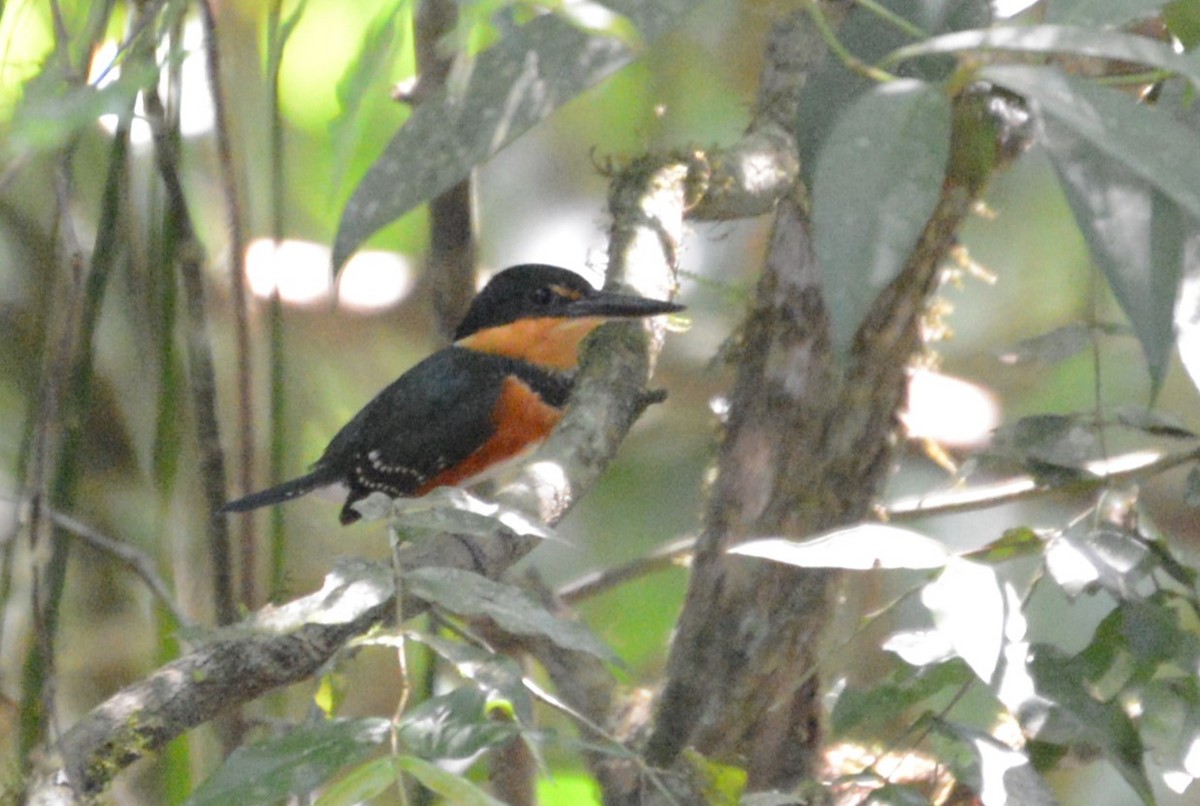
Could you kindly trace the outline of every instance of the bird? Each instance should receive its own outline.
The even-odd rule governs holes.
[[[520,456],[542,442],[559,422],[573,387],[580,342],[598,326],[611,319],[647,317],[681,311],[684,305],[597,289],[575,272],[547,264],[520,264],[496,273],[475,297],[454,334],[452,344],[426,357],[381,391],[338,431],[307,474],[224,504],[220,512],[242,512],[287,501],[323,488],[344,488],[346,496],[338,520],[346,526],[363,518],[355,504],[377,491],[391,498],[416,498],[442,486],[467,486],[499,465]]]

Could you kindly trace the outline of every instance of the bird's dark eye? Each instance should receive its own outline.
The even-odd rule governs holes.
[[[532,299],[537,305],[542,306],[548,305],[554,300],[556,296],[552,288],[548,286],[542,286],[533,291],[532,295]]]

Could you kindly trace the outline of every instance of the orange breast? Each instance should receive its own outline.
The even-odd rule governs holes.
[[[420,496],[437,487],[457,485],[484,473],[493,466],[512,458],[545,439],[562,418],[562,411],[546,403],[525,383],[514,377],[507,377],[503,383],[503,387],[492,416],[495,430],[488,440],[471,454],[461,463],[442,472],[428,480],[414,495]]]

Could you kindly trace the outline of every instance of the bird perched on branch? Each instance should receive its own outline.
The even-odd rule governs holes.
[[[547,265],[527,264],[509,268],[494,276],[472,303],[455,333],[453,344],[429,356],[385,388],[336,434],[308,474],[225,504],[222,512],[239,512],[287,501],[321,488],[340,486],[347,493],[339,518],[345,526],[363,517],[354,505],[375,491],[394,498],[422,496],[436,487],[465,484],[540,443],[558,423],[573,386],[580,341],[608,319],[644,317],[680,311],[683,307],[674,303],[596,290],[583,278],[567,270]]]

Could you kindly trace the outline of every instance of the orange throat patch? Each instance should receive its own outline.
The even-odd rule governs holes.
[[[549,369],[567,371],[577,369],[579,345],[586,336],[607,320],[603,317],[559,318],[546,318],[522,319],[510,324],[481,330],[456,342],[459,346],[485,353],[500,355],[528,362]]]

